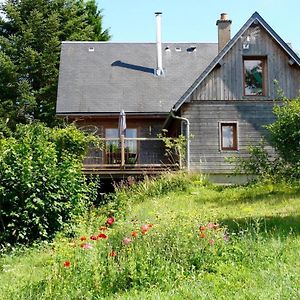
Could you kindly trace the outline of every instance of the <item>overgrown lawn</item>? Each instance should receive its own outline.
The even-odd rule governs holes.
[[[138,186],[134,183],[128,191],[121,190],[115,197],[115,201],[123,209],[119,213],[113,204],[92,212],[78,221],[75,237],[58,236],[52,244],[20,251],[10,252],[0,258],[0,299],[255,299],[300,299],[300,263],[300,185],[275,184],[267,183],[245,187],[222,187],[207,185],[196,176],[189,177],[180,175],[176,177],[167,177],[154,182],[148,181]],[[113,215],[115,219],[107,219]]]

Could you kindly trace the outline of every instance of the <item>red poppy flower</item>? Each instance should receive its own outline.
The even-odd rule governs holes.
[[[201,231],[205,231],[207,229],[206,226],[200,226],[199,229]]]
[[[97,240],[97,236],[93,235],[89,237],[91,238],[89,239],[93,240]]]
[[[106,226],[102,226],[98,229],[101,231],[104,231],[108,228]]]
[[[131,234],[131,236],[135,238],[136,237],[138,236],[138,232],[137,231],[133,231]]]
[[[117,256],[117,253],[115,251],[111,251],[109,254],[109,256],[113,257]]]
[[[115,221],[115,218],[113,217],[109,217],[106,222],[107,224],[111,226]]]
[[[202,230],[199,235],[201,239],[202,238],[205,238],[206,236],[204,232]]]
[[[63,265],[65,265],[63,266],[67,268],[71,266],[71,262],[69,261],[65,261]]]
[[[85,241],[87,239],[86,236],[81,236],[80,240],[83,241]]]
[[[106,239],[107,237],[107,235],[102,233],[100,233],[97,237],[100,239]]]

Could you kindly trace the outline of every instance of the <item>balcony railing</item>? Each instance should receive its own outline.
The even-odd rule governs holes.
[[[92,173],[92,169],[98,173],[104,172],[108,173],[111,171],[122,173],[137,171],[135,172],[151,172],[157,170],[161,171],[178,168],[178,161],[175,155],[166,156],[165,145],[161,138],[127,138],[122,136],[119,138],[102,138],[103,144],[102,148],[91,148],[86,156],[84,160],[84,169]]]

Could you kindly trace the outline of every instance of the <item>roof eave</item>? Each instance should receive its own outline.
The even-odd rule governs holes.
[[[119,112],[58,112],[57,111],[56,116],[60,117],[87,116],[87,117],[92,116],[100,116],[98,117],[105,116],[117,116],[121,113]],[[169,112],[127,112],[126,110],[126,114],[130,116],[159,116],[164,117],[168,116]]]

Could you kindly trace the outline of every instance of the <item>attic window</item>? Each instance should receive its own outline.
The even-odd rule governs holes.
[[[95,50],[95,48],[93,47],[89,47],[89,52],[94,52]]]
[[[244,95],[247,96],[265,96],[266,94],[266,58],[264,57],[244,57],[243,59],[244,75]]]
[[[191,52],[189,53],[193,52],[196,52],[197,50],[196,46],[192,46],[188,48],[187,47],[187,52]]]
[[[175,50],[177,52],[181,52],[181,48],[180,47],[176,47]]]
[[[165,52],[171,52],[171,50],[169,46],[166,46],[165,48]]]

